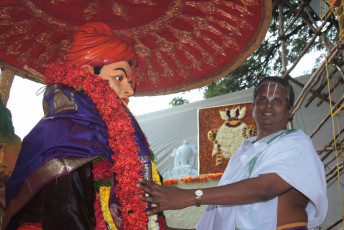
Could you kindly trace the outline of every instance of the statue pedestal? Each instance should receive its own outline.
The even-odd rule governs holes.
[[[198,172],[195,168],[194,170],[190,165],[184,165],[182,166],[181,166],[173,168],[171,176],[171,178],[177,179],[189,177],[189,176],[193,177],[197,177],[198,176]]]

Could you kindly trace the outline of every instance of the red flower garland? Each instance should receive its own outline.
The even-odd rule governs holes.
[[[137,157],[139,149],[135,140],[135,132],[130,119],[123,106],[121,101],[118,97],[114,90],[110,88],[108,82],[97,75],[91,73],[77,64],[69,63],[59,63],[51,65],[46,74],[44,82],[48,85],[56,83],[60,83],[74,88],[89,96],[95,104],[97,109],[108,128],[109,142],[110,147],[115,154],[111,157],[114,161],[113,170],[115,174],[117,183],[116,190],[116,194],[122,215],[122,224],[121,229],[125,229],[138,230],[147,229],[147,217],[145,213],[146,204],[138,198],[138,194],[144,194],[144,192],[137,188],[136,185],[138,178],[142,177],[142,163]]]
[[[102,213],[100,201],[99,194],[97,191],[96,193],[94,205],[95,214],[96,218],[96,230],[107,230],[107,227]]]

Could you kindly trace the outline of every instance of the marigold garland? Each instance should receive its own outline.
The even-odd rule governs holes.
[[[185,183],[199,181],[207,181],[209,179],[215,179],[219,180],[222,177],[223,173],[219,173],[215,174],[212,174],[204,175],[196,177],[191,177],[176,179],[169,179],[163,180],[163,184],[167,185],[171,185],[176,184],[180,181],[179,180]]]
[[[177,179],[165,179],[167,180],[163,180],[163,184],[168,185],[173,185],[178,183],[180,181]]]
[[[147,217],[145,213],[146,204],[138,198],[138,194],[143,194],[143,192],[135,186],[139,178],[142,177],[141,173],[142,167],[141,163],[137,156],[139,149],[135,140],[135,133],[129,116],[124,109],[122,100],[118,97],[114,90],[110,88],[108,82],[97,75],[91,73],[77,64],[71,63],[57,63],[50,66],[47,71],[45,79],[45,84],[50,85],[56,83],[63,84],[74,88],[89,96],[95,104],[98,111],[108,128],[109,144],[111,150],[115,153],[112,157],[114,163],[112,170],[116,176],[117,185],[116,188],[116,194],[122,215],[122,224],[121,229],[143,230],[147,228]]]
[[[104,218],[104,220],[108,225],[110,230],[117,230],[117,228],[112,218],[111,213],[109,209],[108,203],[109,201],[111,187],[103,186],[101,186],[99,191],[99,195],[101,206],[102,213]]]

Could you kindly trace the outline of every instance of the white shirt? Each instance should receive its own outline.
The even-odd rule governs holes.
[[[290,131],[282,130],[278,132],[255,142],[256,137],[249,138],[242,143],[237,152],[230,160],[224,173],[219,183],[219,186],[233,183],[248,178],[253,178],[262,174],[275,173],[297,190],[304,194],[310,200],[307,206],[306,210],[308,217],[308,228],[313,228],[321,224],[327,214],[328,203],[326,195],[326,184],[324,167],[315,150],[310,138],[300,130]],[[275,230],[277,226],[277,211],[278,197],[268,201],[244,205],[209,205],[206,209],[204,213],[196,227],[196,230]],[[250,161],[253,166],[251,172],[250,167]]]

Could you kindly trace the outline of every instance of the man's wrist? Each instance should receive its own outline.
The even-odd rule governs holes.
[[[198,189],[196,190],[195,191],[195,205],[196,207],[200,207],[202,203],[203,195],[203,191],[199,189]]]

